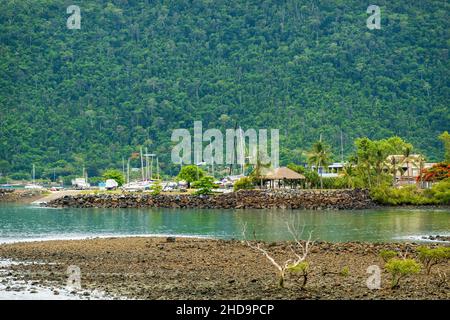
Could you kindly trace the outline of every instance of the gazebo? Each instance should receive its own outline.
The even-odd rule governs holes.
[[[270,188],[275,188],[275,181],[278,181],[278,187],[280,187],[282,181],[284,188],[287,184],[290,185],[297,185],[300,180],[304,180],[305,176],[294,171],[286,167],[279,167],[279,168],[263,170],[261,178],[264,182],[269,181]]]

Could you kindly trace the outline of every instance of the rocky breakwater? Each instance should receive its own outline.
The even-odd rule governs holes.
[[[110,208],[141,208],[150,207],[173,208],[198,208],[221,209],[237,209],[242,208],[265,209],[279,208],[286,209],[309,209],[313,210],[328,209],[362,209],[374,207],[375,203],[371,199],[368,191],[359,189],[351,190],[294,190],[287,189],[283,190],[242,190],[235,192],[223,194],[200,196],[189,194],[165,194],[155,195],[130,193],[124,194],[87,194],[71,196],[65,196],[51,201],[44,205],[51,207]]]

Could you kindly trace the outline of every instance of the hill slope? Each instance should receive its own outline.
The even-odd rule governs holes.
[[[433,160],[442,156],[436,136],[449,127],[449,17],[450,5],[444,1],[376,1],[382,10],[381,30],[369,30],[366,25],[368,3],[363,1],[232,0],[120,1],[77,1],[82,15],[81,30],[69,30],[66,26],[68,4],[57,1],[23,1],[3,0],[0,13],[0,158],[9,171],[29,171],[31,162],[36,163],[38,174],[50,176],[54,167],[61,175],[73,173],[85,162],[91,176],[109,166],[121,166],[121,160],[142,145],[159,154],[164,172],[176,173],[176,167],[170,165],[171,131],[176,128],[193,128],[193,120],[202,120],[204,128],[233,128],[237,120],[243,128],[280,128],[282,162],[301,160],[300,153],[322,134],[338,154],[341,130],[344,138],[346,154],[351,152],[353,139],[362,135],[377,139],[397,134],[411,142]]]

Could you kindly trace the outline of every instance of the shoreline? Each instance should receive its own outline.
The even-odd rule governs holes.
[[[154,234],[103,234],[71,236],[50,237],[13,239],[9,240],[0,239],[0,246],[4,245],[26,243],[51,242],[56,241],[69,241],[92,240],[124,239],[141,238],[165,238],[190,239],[205,240],[228,241],[241,241],[242,239],[233,237],[227,238],[223,238],[203,235],[181,234]],[[441,237],[450,238],[450,233],[442,233],[437,236],[424,234],[420,235],[411,235],[392,238],[392,241],[356,241],[338,242],[324,241],[319,239],[316,241],[337,244],[355,243],[370,244],[374,243],[385,244],[406,244],[421,245],[430,244],[443,245],[450,244],[450,240],[440,240]],[[258,241],[269,243],[275,241],[257,240]],[[430,239],[430,237],[438,237],[438,239]],[[278,240],[277,242],[287,241],[285,240]]]
[[[301,290],[298,279],[292,275],[287,278],[285,288],[278,288],[275,269],[261,253],[257,252],[238,240],[203,239],[182,237],[170,239],[162,237],[112,237],[101,239],[47,241],[7,244],[0,245],[0,259],[12,259],[16,261],[31,261],[40,263],[11,266],[11,275],[21,280],[37,281],[42,284],[58,284],[63,287],[66,282],[66,268],[70,265],[80,266],[83,290],[99,290],[109,295],[137,299],[446,299],[450,297],[448,284],[440,287],[436,282],[438,269],[446,274],[450,273],[450,265],[441,265],[428,276],[423,272],[405,279],[400,288],[395,290],[389,289],[390,275],[382,271],[382,285],[380,290],[370,290],[365,286],[367,266],[377,265],[383,270],[384,263],[378,254],[381,249],[389,249],[414,255],[418,244],[408,243],[375,243],[353,242],[338,243],[318,242],[313,246],[308,259],[311,268],[306,290]],[[289,242],[262,243],[280,261],[290,255]],[[346,267],[349,271],[346,276],[342,272]],[[434,247],[438,244],[427,244]]]
[[[138,238],[166,238],[170,237],[179,238],[193,239],[204,240],[226,240],[224,239],[199,235],[179,234],[107,234],[103,235],[85,235],[64,237],[42,238],[31,238],[27,239],[15,240],[8,241],[0,240],[0,246],[3,245],[15,244],[26,243],[49,242],[56,241],[73,241],[88,240],[103,239]],[[435,243],[440,242],[438,241],[434,241]]]
[[[180,209],[184,208],[205,209],[273,209],[302,210],[353,210],[357,211],[369,209],[441,210],[450,210],[450,205],[441,204],[419,205],[385,205],[374,202],[365,194],[353,204],[349,199],[345,199],[345,203],[329,203],[321,201],[316,201],[312,203],[301,204],[302,199],[296,203],[292,204],[292,199],[279,199],[282,201],[275,204],[265,199],[254,204],[241,200],[233,206],[229,202],[225,205],[220,206],[220,201],[212,204],[204,203],[189,203],[187,204],[179,203],[180,198],[198,198],[202,200],[221,197],[223,195],[199,196],[195,196],[187,194],[174,194],[166,193],[156,196],[140,193],[127,193],[117,194],[101,193],[97,194],[93,193],[83,194],[78,190],[68,190],[49,193],[37,190],[17,190],[13,192],[0,194],[0,204],[32,205],[37,207],[58,209],[63,208],[143,208],[169,208]],[[300,189],[293,192],[299,194],[304,193],[319,194],[336,193],[353,191],[366,193],[368,190],[350,189],[327,189],[323,190],[309,189]],[[265,191],[272,195],[281,191],[255,190],[252,192],[246,192],[251,199],[255,192]],[[120,198],[127,197],[132,200],[125,205],[120,204]],[[236,197],[240,192],[232,192]],[[162,203],[157,201],[163,199]],[[146,201],[141,199],[146,197]],[[148,199],[153,197],[153,201]],[[284,204],[282,200],[287,200]],[[266,206],[263,201],[267,202]]]

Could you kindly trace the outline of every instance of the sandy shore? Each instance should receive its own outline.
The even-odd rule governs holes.
[[[32,264],[17,264],[10,266],[8,276],[25,281],[34,281],[56,287],[64,287],[67,282],[67,266],[72,265],[80,266],[81,274],[81,283],[83,290],[99,290],[111,295],[140,299],[450,299],[449,283],[439,283],[438,270],[449,275],[450,268],[448,264],[435,267],[429,276],[424,272],[403,280],[399,289],[390,289],[391,276],[382,270],[381,290],[369,290],[365,282],[369,276],[366,272],[368,265],[378,265],[383,269],[384,261],[377,255],[381,249],[408,251],[412,258],[415,254],[416,244],[384,244],[350,243],[340,244],[316,243],[310,255],[310,274],[305,290],[301,290],[301,280],[292,274],[287,278],[285,288],[278,288],[275,269],[262,254],[253,250],[240,241],[231,241],[185,238],[178,238],[172,243],[165,238],[111,238],[99,239],[4,244],[0,246],[0,259],[40,262]],[[286,242],[264,244],[277,260],[283,261],[291,252]]]

